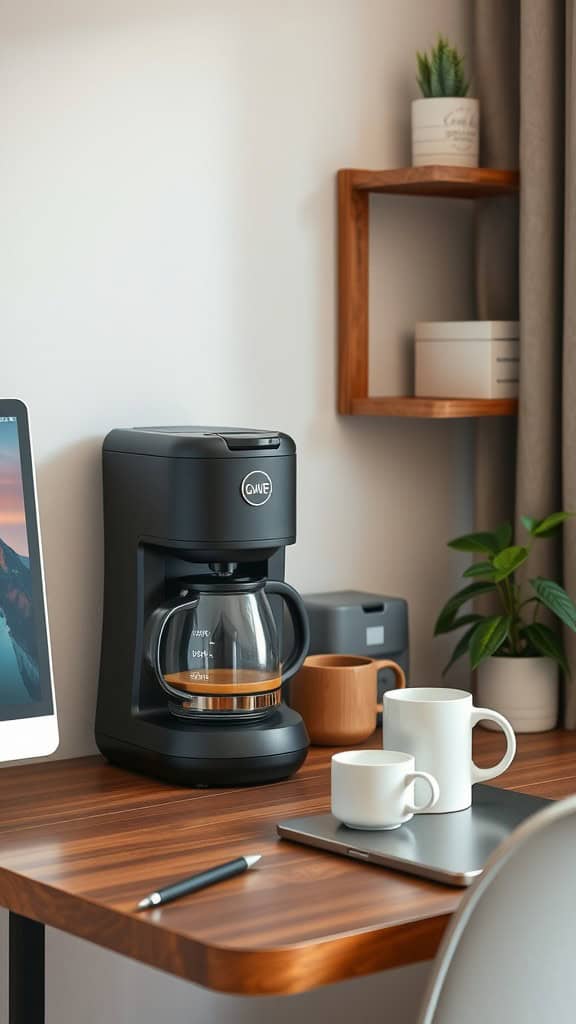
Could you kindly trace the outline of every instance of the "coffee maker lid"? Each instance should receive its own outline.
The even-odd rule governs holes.
[[[103,451],[179,458],[198,459],[241,457],[270,457],[293,455],[296,450],[294,440],[286,434],[275,431],[217,426],[151,426],[112,430],[104,440]]]

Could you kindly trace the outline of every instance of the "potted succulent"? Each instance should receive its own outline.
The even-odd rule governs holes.
[[[560,632],[562,623],[576,633],[576,604],[558,583],[542,577],[531,578],[522,587],[516,580],[516,572],[529,558],[535,544],[558,533],[572,514],[558,511],[541,520],[523,515],[522,523],[530,537],[524,545],[512,544],[512,526],[507,522],[494,531],[469,534],[450,541],[448,546],[455,550],[479,554],[481,558],[466,569],[463,575],[472,582],[449,599],[438,617],[434,631],[437,636],[466,626],[443,673],[468,651],[472,669],[478,669],[477,692],[479,704],[504,714],[517,732],[536,732],[554,728],[558,718],[558,668],[568,675],[569,669]],[[474,613],[461,615],[460,610],[477,596],[493,592],[499,600],[499,614],[482,615]],[[552,626],[539,620],[542,610],[547,609]]]
[[[432,164],[473,167],[478,167],[479,141],[479,104],[477,99],[468,97],[469,84],[464,74],[464,59],[445,37],[439,36],[437,45],[428,53],[417,53],[418,81],[423,97],[412,102],[412,166]]]

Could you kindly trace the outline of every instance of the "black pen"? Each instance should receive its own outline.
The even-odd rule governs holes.
[[[261,859],[261,855],[251,855],[240,857],[177,882],[151,893],[139,902],[136,909],[141,910],[162,905],[206,887],[240,874],[252,867]]]

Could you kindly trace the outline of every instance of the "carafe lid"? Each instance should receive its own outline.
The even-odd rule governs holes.
[[[225,577],[219,579],[212,575],[183,578],[174,582],[179,593],[185,590],[190,592],[228,594],[256,593],[266,585],[266,579],[259,579],[255,580],[246,578],[232,579]]]

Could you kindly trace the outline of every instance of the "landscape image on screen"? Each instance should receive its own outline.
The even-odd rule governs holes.
[[[17,421],[13,417],[0,418],[0,701],[4,704],[26,704],[41,698],[29,558]]]

